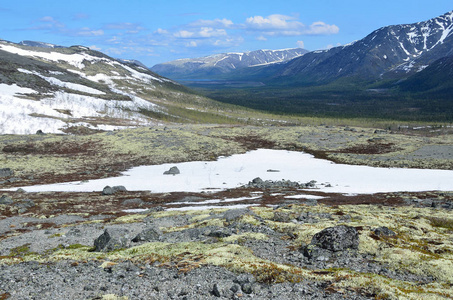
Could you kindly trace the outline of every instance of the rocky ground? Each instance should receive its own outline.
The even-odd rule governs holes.
[[[391,193],[368,195],[345,195],[322,193],[311,188],[310,183],[266,182],[255,179],[245,186],[215,193],[170,193],[130,192],[119,187],[93,193],[26,193],[20,190],[0,193],[0,299],[364,299],[451,299],[453,295],[453,192]],[[176,127],[139,129],[83,136],[1,136],[0,177],[2,188],[67,180],[82,180],[110,176],[134,165],[204,159],[260,148],[302,150],[337,161],[371,165],[452,168],[453,159],[451,134],[419,134],[412,132],[394,133],[372,129],[333,127],[226,127],[189,125]],[[219,198],[212,210],[185,210],[189,207],[203,206]],[[241,208],[227,208],[233,204]]]

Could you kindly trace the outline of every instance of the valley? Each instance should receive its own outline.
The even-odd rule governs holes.
[[[344,299],[453,299],[453,110],[451,91],[453,12],[429,20],[412,24],[386,26],[353,43],[311,52],[300,48],[226,53],[165,63],[149,68],[135,59],[117,59],[85,46],[64,47],[42,42],[25,41],[18,43],[0,40],[0,300],[25,299]],[[204,27],[199,33],[181,31],[172,35],[186,38],[227,34]],[[232,25],[227,19],[200,23]],[[160,35],[170,34],[165,29],[158,29]]]

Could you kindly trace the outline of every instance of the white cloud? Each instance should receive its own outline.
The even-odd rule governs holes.
[[[198,33],[199,37],[208,38],[213,37],[226,36],[227,34],[227,32],[223,29],[214,29],[210,27],[202,27]]]
[[[307,34],[321,35],[326,34],[335,34],[339,32],[339,27],[335,25],[330,25],[320,21],[316,22],[315,22],[309,26],[309,31],[308,29]]]
[[[194,32],[192,32],[184,30],[181,30],[175,33],[174,34],[175,37],[180,38],[190,38],[194,36]]]
[[[186,47],[191,47],[191,48],[199,46],[198,45],[195,41],[191,41],[187,43],[186,42]]]
[[[256,16],[247,18],[244,26],[246,30],[253,31],[257,31],[261,33],[261,35],[274,36],[288,36],[311,35],[316,35],[335,34],[339,32],[338,26],[334,25],[330,25],[320,21],[312,23],[309,27],[298,20],[298,18],[290,16],[278,14],[274,14],[266,17]]]
[[[227,32],[223,29],[216,29],[209,27],[203,27],[196,31],[180,30],[174,34],[175,37],[180,38],[186,39],[191,38],[210,38],[214,37],[227,36]]]
[[[77,35],[82,36],[100,36],[104,35],[104,31],[102,30],[92,30],[88,28],[82,28],[77,34]]]
[[[159,28],[154,32],[157,34],[161,35],[165,35],[169,33],[168,31],[160,28]]]
[[[297,41],[297,46],[300,48],[304,48],[305,46],[303,41]]]
[[[102,48],[95,46],[97,45],[93,45],[88,47],[93,50],[100,51],[102,50]]]
[[[266,41],[269,40],[265,37],[261,35],[262,36],[257,37],[256,40],[262,41]]]
[[[190,23],[189,26],[194,27],[204,27],[223,28],[229,28],[233,26],[234,24],[232,21],[224,18],[223,19],[205,20],[200,20]]]
[[[283,15],[278,14],[274,14],[267,17],[257,16],[247,18],[246,21],[247,28],[251,29],[264,30],[281,30],[296,29],[300,28],[304,26],[301,22],[295,21],[294,17]]]

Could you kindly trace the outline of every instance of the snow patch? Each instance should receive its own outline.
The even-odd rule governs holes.
[[[46,185],[22,187],[29,192],[52,191],[65,191],[84,192],[101,191],[106,186],[124,185],[129,191],[149,190],[155,193],[176,192],[197,192],[235,188],[245,184],[257,177],[267,180],[280,180],[284,179],[304,183],[313,180],[320,182],[331,182],[331,187],[319,185],[317,191],[332,193],[355,193],[366,194],[382,192],[397,192],[402,191],[411,192],[437,190],[442,191],[453,191],[453,170],[437,170],[390,168],[377,168],[373,167],[336,164],[329,161],[315,158],[309,154],[292,151],[261,149],[212,161],[187,162],[176,164],[165,164],[153,166],[140,166],[124,172],[122,176],[95,180],[84,183],[74,182]],[[181,173],[170,177],[163,175],[164,171],[173,166],[177,166]],[[268,169],[279,169],[278,173],[267,172]]]

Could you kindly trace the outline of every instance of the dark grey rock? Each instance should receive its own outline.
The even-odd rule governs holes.
[[[342,225],[338,226],[327,228],[315,234],[312,239],[311,244],[319,247],[323,249],[329,250],[334,252],[338,251],[342,251],[348,249],[358,249],[359,243],[359,236],[357,230],[353,227]]]
[[[127,199],[122,202],[122,205],[129,206],[140,206],[144,204],[144,201],[138,198],[134,198],[136,199]]]
[[[3,168],[1,169],[0,170],[0,177],[9,177],[14,175],[14,172],[9,168]]]
[[[253,212],[246,208],[241,208],[243,209],[232,209],[225,212],[224,211],[223,218],[228,222],[230,222],[238,219],[244,215],[247,215],[254,214]]]
[[[39,135],[47,135],[41,130],[37,130],[36,134]]]
[[[114,193],[119,192],[126,192],[127,190],[124,186],[120,185],[121,186],[113,186],[112,188],[114,192]]]
[[[383,227],[379,227],[373,230],[374,234],[376,234],[378,236],[387,236],[387,237],[391,236],[395,236],[396,234],[395,232],[384,226]]]
[[[102,192],[102,195],[113,195],[114,193],[114,191],[112,187],[108,186],[104,187],[104,188]]]
[[[287,180],[274,181],[270,180],[263,181],[261,178],[257,177],[242,187],[248,188],[269,189],[290,188],[312,188],[316,186],[316,181],[311,181],[305,184],[293,181]]]
[[[158,228],[154,227],[150,227],[152,228],[148,228],[139,233],[134,239],[131,240],[134,242],[151,242],[158,241],[160,240],[162,235],[163,235],[162,231]]]
[[[290,214],[285,212],[277,211],[273,213],[275,214],[274,215],[273,220],[277,222],[289,222],[290,220]]]
[[[311,259],[313,259],[317,261],[329,261],[332,256],[332,252],[326,249],[324,249],[316,245],[314,245],[310,244],[302,248],[303,255]]]
[[[33,201],[29,199],[26,199],[22,201],[15,204],[15,206],[19,208],[19,209],[23,209],[25,210],[29,208],[34,207],[35,205],[34,201]]]
[[[166,171],[162,174],[167,175],[175,175],[180,174],[180,170],[175,166],[171,167],[168,171]]]
[[[210,230],[206,235],[211,237],[222,238],[227,237],[232,235],[232,233],[231,229],[227,228],[223,228],[219,227],[213,230]]]
[[[11,197],[10,197],[6,195],[2,195],[0,198],[0,204],[7,205],[12,204],[14,202]]]
[[[243,283],[241,286],[242,291],[246,294],[250,294],[253,293],[253,285],[250,283]]]
[[[222,295],[220,287],[219,288],[218,284],[214,284],[212,292],[214,296],[219,297],[223,296]]]
[[[100,252],[106,252],[115,250],[119,249],[128,248],[130,245],[130,240],[129,234],[130,234],[129,230],[121,228],[108,228],[110,229],[105,229],[104,233],[100,236],[94,241],[95,251]]]

